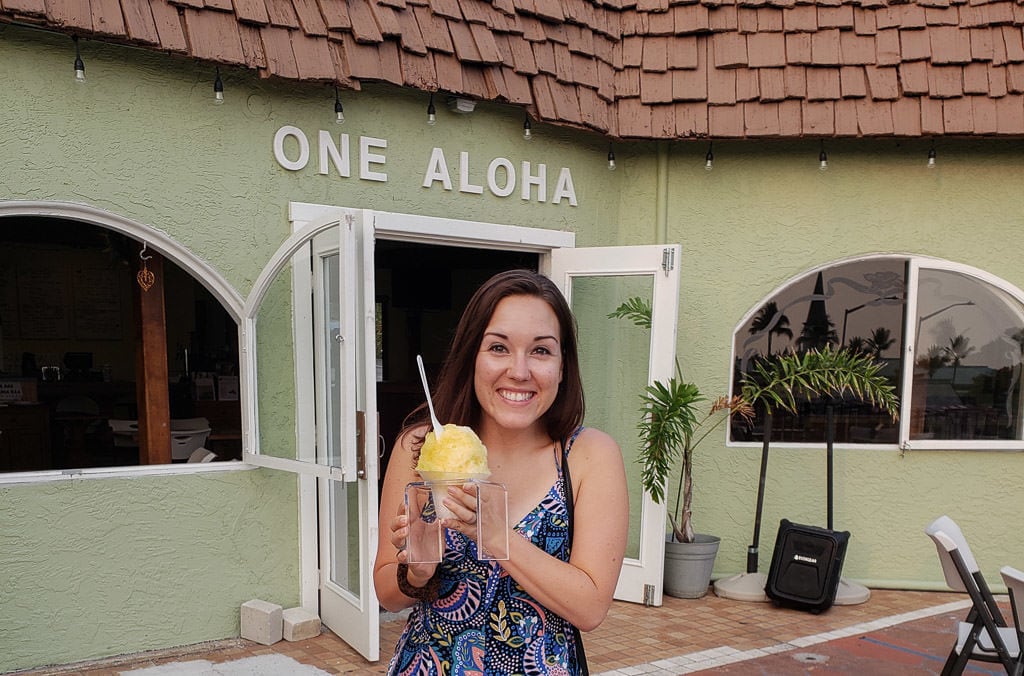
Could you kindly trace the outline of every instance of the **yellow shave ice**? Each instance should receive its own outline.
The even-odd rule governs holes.
[[[436,513],[439,518],[454,518],[455,516],[443,503],[447,487],[444,482],[462,483],[474,479],[486,479],[490,474],[488,465],[486,448],[474,431],[469,427],[450,424],[443,425],[441,437],[437,438],[433,431],[427,432],[420,454],[416,470],[431,485]]]
[[[451,479],[470,478],[483,478],[489,475],[486,447],[471,428],[452,424],[445,424],[439,440],[432,431],[427,432],[420,454],[416,470],[427,480],[431,480],[427,474],[443,473],[449,476],[437,478]]]

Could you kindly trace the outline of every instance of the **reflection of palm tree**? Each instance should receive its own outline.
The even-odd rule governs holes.
[[[855,336],[850,338],[845,347],[852,353],[857,354],[865,354],[871,352],[868,341],[862,337],[858,336]]]
[[[789,326],[789,319],[786,315],[779,312],[777,305],[774,301],[768,301],[759,311],[752,321],[750,326],[749,333],[755,335],[767,331],[767,354],[772,355],[772,335],[784,335],[792,339],[793,333]]]
[[[891,337],[891,332],[888,328],[882,327],[878,327],[872,332],[872,336],[866,341],[869,352],[874,356],[875,360],[881,360],[881,354],[895,343],[895,339]]]
[[[945,348],[938,345],[931,345],[928,349],[925,355],[917,360],[916,364],[920,367],[926,369],[930,379],[938,369],[948,363],[948,358],[945,353]]]
[[[1007,329],[1006,333],[1013,342],[1016,343],[1020,350],[1021,354],[1024,354],[1024,328],[1014,330],[1012,329]]]
[[[949,339],[949,345],[942,348],[946,360],[953,365],[952,383],[955,384],[957,368],[968,355],[975,351],[975,347],[969,345],[970,339],[962,334],[959,334]]]

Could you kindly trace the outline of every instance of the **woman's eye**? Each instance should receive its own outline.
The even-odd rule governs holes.
[[[507,352],[507,348],[501,344],[492,344],[488,349],[489,351],[494,352],[503,353]]]
[[[534,349],[535,354],[546,355],[551,355],[552,353],[550,349],[544,346],[539,346]]]

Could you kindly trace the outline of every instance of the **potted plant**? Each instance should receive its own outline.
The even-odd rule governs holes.
[[[655,381],[640,394],[641,416],[637,426],[641,444],[638,460],[642,467],[641,483],[657,505],[665,499],[669,477],[677,478],[675,504],[668,513],[672,531],[666,536],[666,548],[664,590],[668,595],[684,598],[697,598],[706,595],[720,539],[716,536],[695,533],[692,522],[693,476],[693,451],[704,439],[733,413],[749,419],[754,411],[741,397],[718,397],[704,413],[699,409],[706,400],[695,384],[684,380],[677,359],[675,375],[666,381]],[[650,329],[652,312],[650,304],[641,297],[629,298],[610,314],[608,318],[628,319],[638,326]]]

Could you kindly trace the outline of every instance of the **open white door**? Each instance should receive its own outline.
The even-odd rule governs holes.
[[[273,257],[256,282],[245,306],[240,340],[247,357],[242,375],[244,458],[248,463],[299,474],[304,607],[319,612],[322,622],[370,661],[379,659],[379,607],[372,585],[372,566],[377,534],[377,436],[375,390],[375,309],[372,276],[372,227],[364,211],[332,209],[316,220],[300,225]],[[310,559],[318,557],[319,574],[309,581]],[[315,584],[319,597],[307,592]]]
[[[631,531],[624,562],[615,594],[616,599],[658,606],[662,604],[666,512],[664,504],[658,506],[642,488],[637,460],[639,445],[636,429],[640,393],[647,384],[673,376],[679,299],[678,245],[554,249],[551,253],[549,274],[566,296],[577,318],[581,364],[586,391],[587,423],[606,431],[619,441],[624,455],[629,486],[631,514],[640,514],[640,530]],[[629,322],[608,317],[623,301],[638,296],[652,304],[652,328],[648,332]]]

